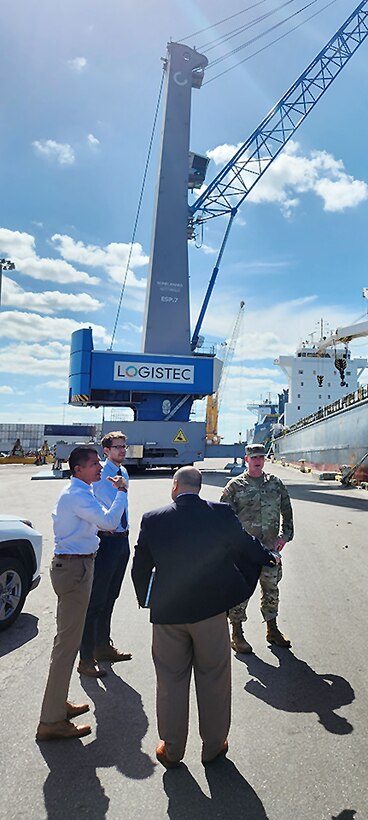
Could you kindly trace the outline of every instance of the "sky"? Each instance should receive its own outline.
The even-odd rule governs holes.
[[[4,271],[0,317],[0,422],[45,423],[100,422],[101,410],[71,407],[67,403],[70,335],[78,327],[92,326],[95,348],[106,349],[110,344],[135,218],[168,40],[184,41],[205,53],[209,43],[241,23],[247,25],[258,16],[274,12],[267,21],[207,54],[212,61],[303,6],[295,0],[283,8],[272,0],[254,3],[214,0],[105,0],[63,0],[62,4],[45,0],[3,0],[0,7],[2,98],[1,150],[0,257],[14,261],[16,270]],[[365,41],[242,206],[232,230],[218,279],[202,330],[206,345],[223,345],[231,336],[241,300],[245,301],[242,325],[221,405],[220,432],[226,441],[238,440],[255,421],[246,404],[277,395],[286,384],[284,374],[272,363],[280,354],[292,354],[322,320],[330,331],[366,316],[368,304],[361,292],[368,285],[366,241],[368,210],[368,170],[366,160],[368,120],[368,45]],[[191,149],[211,157],[206,179],[209,183],[238,146],[242,144],[354,9],[346,0],[337,0],[310,21],[305,18],[328,5],[319,0],[296,19],[307,21],[284,39],[252,57],[252,53],[295,24],[295,20],[207,71],[202,89],[193,91]],[[113,350],[135,352],[140,350],[158,159],[159,125],[155,139]],[[193,328],[227,223],[219,217],[206,225],[201,247],[189,247],[192,324]],[[352,342],[352,354],[368,356],[368,340]],[[205,401],[196,406],[196,419],[204,418]],[[220,25],[225,15],[238,16]]]

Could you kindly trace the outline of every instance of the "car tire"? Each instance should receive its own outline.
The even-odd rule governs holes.
[[[24,603],[29,587],[28,579],[26,570],[23,564],[17,559],[10,557],[0,557],[0,632],[11,626],[19,615],[23,607]]]

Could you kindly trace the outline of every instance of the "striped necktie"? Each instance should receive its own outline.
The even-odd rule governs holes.
[[[121,519],[121,525],[124,531],[127,530],[127,519],[126,510],[124,509]],[[119,470],[118,468],[116,475],[123,476],[123,474],[121,469],[119,466]]]

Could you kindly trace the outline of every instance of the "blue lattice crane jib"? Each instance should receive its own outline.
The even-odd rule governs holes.
[[[339,29],[268,114],[260,124],[189,209],[191,225],[200,223],[219,215],[234,214],[272,162],[278,155],[327,89],[368,35],[368,0],[362,0]]]

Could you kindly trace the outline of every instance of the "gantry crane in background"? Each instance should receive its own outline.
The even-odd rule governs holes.
[[[124,423],[131,447],[128,460],[141,466],[160,465],[178,466],[202,460],[206,455],[227,457],[240,455],[239,445],[210,445],[206,451],[205,422],[189,421],[193,402],[215,392],[219,385],[222,363],[213,355],[199,350],[199,335],[232,224],[241,204],[367,36],[368,0],[363,0],[253,133],[192,206],[188,207],[188,189],[193,187],[193,177],[205,176],[206,158],[191,154],[191,168],[188,179],[188,166],[191,96],[192,88],[200,89],[208,62],[205,56],[183,44],[170,42],[165,63],[166,97],[150,261],[143,332],[143,353],[134,353],[94,350],[91,327],[79,330],[72,334],[69,385],[69,403],[81,406],[118,406],[132,408],[135,420]],[[227,228],[192,337],[190,333],[188,238],[195,236],[198,225],[215,216],[229,214]],[[114,422],[104,422],[104,433],[113,428]]]
[[[230,367],[233,359],[237,342],[240,334],[244,312],[245,301],[241,300],[239,309],[234,326],[231,338],[228,344],[225,341],[226,349],[219,385],[216,392],[207,397],[206,410],[206,440],[207,444],[215,445],[220,444],[223,437],[218,434],[218,430],[219,414],[223,398],[225,394],[225,390],[228,379]]]

